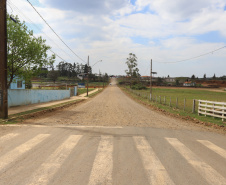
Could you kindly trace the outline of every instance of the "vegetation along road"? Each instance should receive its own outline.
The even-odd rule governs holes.
[[[76,184],[80,185],[85,184],[126,184],[138,184],[142,185],[151,184],[176,184],[180,185],[203,184],[226,184],[226,139],[225,134],[215,132],[203,126],[198,126],[191,122],[187,122],[158,113],[137,103],[128,97],[113,83],[96,97],[76,106],[68,108],[33,119],[27,120],[22,124],[14,125],[1,125],[0,130],[1,134],[0,139],[0,184]]]

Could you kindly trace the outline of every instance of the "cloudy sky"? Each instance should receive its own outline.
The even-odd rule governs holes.
[[[171,77],[180,76],[190,76],[194,74],[199,77],[203,77],[204,72],[208,77],[212,77],[214,73],[218,76],[226,75],[226,48],[217,51],[205,56],[183,62],[174,63],[174,62],[190,58],[204,54],[222,47],[226,46],[226,0],[116,0],[29,0],[55,31],[76,54],[86,62],[89,54],[91,66],[101,59],[102,61],[93,66],[93,72],[106,72],[109,74],[124,75],[127,68],[125,63],[129,53],[133,53],[137,55],[139,71],[141,75],[149,75],[150,69],[150,60],[153,59],[153,71],[156,71],[160,77],[170,75]],[[42,35],[55,52],[67,62],[83,62],[78,58],[66,47],[62,43],[42,20],[32,8],[26,0],[8,0],[8,12],[18,16],[27,23],[29,29],[33,29],[36,35]],[[62,59],[57,58],[56,64]]]

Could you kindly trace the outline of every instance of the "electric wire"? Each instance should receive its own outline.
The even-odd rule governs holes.
[[[68,62],[64,59],[51,49],[49,49],[49,51],[56,55],[56,56],[65,62],[70,63]],[[23,27],[22,28],[28,33],[28,30]],[[35,38],[36,40],[37,38],[32,34],[31,36]],[[17,12],[15,9],[13,10]],[[27,27],[28,27],[28,26],[27,25]]]
[[[47,37],[49,37],[47,38],[56,45],[54,46],[58,46],[56,47],[61,50],[63,52],[73,60],[75,60],[69,55],[71,54],[69,54],[65,51],[57,44],[46,34],[29,18],[20,11],[12,2],[8,1],[9,2],[11,3],[7,5],[9,5],[13,6],[15,12],[16,11],[18,13],[25,19],[25,18],[29,21],[33,23],[32,25],[34,26]],[[30,30],[34,30],[36,29],[32,29]],[[29,25],[28,27],[30,27]]]
[[[9,5],[13,6],[14,10],[15,11],[21,15],[24,19],[24,20],[26,19],[32,23],[33,23],[32,25],[36,27],[39,31],[45,35],[51,42],[55,44],[55,46],[63,52],[73,60],[75,60],[69,55],[71,54],[69,54],[65,51],[57,44],[46,34],[42,31],[40,27],[36,25],[33,21],[20,11],[12,2],[8,1],[9,4],[7,5],[11,6]],[[32,29],[30,30],[34,30],[36,29]],[[26,25],[29,27],[31,26]]]
[[[61,38],[53,29],[42,16],[32,4],[29,0],[27,0],[27,1],[36,12],[46,24],[55,34],[62,42],[70,51],[82,61],[86,63],[85,61],[72,50]]]
[[[213,53],[222,49],[226,48],[226,46],[224,46],[220,48],[214,50],[200,55],[186,59],[173,62],[159,62],[155,61],[153,62],[162,63],[176,63],[183,62],[194,59],[199,58],[206,55],[213,54]]]

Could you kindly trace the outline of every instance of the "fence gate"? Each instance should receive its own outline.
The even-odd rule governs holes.
[[[222,120],[223,122],[226,118],[226,103],[224,102],[218,102],[202,100],[197,100],[199,101],[198,114],[199,115],[201,114],[207,116],[207,115],[210,116],[215,117],[222,118]]]

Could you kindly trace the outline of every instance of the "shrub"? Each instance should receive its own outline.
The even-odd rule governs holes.
[[[147,87],[141,84],[135,84],[137,85],[133,85],[131,88],[135,90],[142,90],[145,89],[143,90],[147,89]]]

